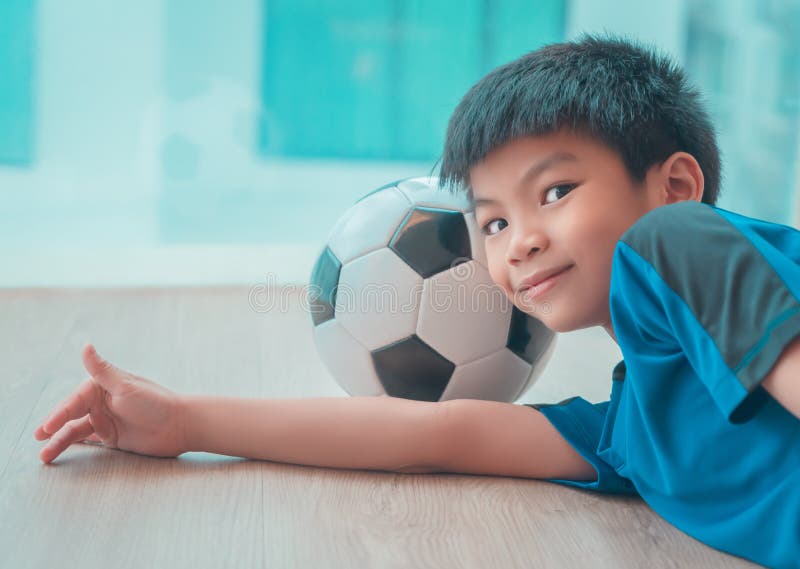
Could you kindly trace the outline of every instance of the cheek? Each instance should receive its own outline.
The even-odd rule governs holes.
[[[506,265],[502,251],[502,247],[495,243],[487,243],[486,248],[487,265],[489,273],[494,283],[498,285],[508,294],[510,293],[510,288],[508,280],[508,274]]]
[[[504,276],[500,270],[495,264],[490,261],[488,264],[489,273],[493,282],[499,285],[503,286]]]
[[[603,223],[587,224],[576,230],[576,243],[580,244],[587,243],[593,244],[591,248],[579,246],[574,247],[574,260],[581,270],[584,282],[591,282],[593,288],[599,294],[606,293],[609,285],[612,259],[619,234],[618,229],[612,225]]]

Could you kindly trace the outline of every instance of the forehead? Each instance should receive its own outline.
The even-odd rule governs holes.
[[[473,207],[482,203],[504,188],[514,188],[535,180],[549,170],[560,167],[582,165],[592,161],[593,156],[604,149],[603,145],[573,133],[564,131],[545,135],[517,138],[494,149],[480,162],[470,168],[467,197]]]

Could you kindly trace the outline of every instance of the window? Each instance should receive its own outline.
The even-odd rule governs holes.
[[[32,163],[34,156],[34,103],[33,99],[34,61],[34,31],[35,3],[29,0],[4,0],[0,5],[0,96],[0,165],[27,166]]]

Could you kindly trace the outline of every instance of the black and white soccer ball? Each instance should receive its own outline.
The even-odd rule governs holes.
[[[517,309],[489,276],[482,237],[466,198],[437,188],[438,178],[408,178],[376,189],[360,199],[337,221],[312,271],[307,298],[313,324],[313,337],[321,359],[340,386],[351,396],[389,396],[426,401],[477,399],[510,402],[518,400],[540,375],[554,351],[556,334],[537,319]]]

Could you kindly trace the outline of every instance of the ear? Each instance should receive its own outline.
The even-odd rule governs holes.
[[[691,154],[684,152],[676,152],[663,162],[659,169],[663,193],[664,205],[681,201],[702,201],[704,186],[704,177],[698,162]]]

